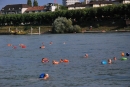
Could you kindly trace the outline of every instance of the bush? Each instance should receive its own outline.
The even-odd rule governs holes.
[[[59,17],[56,19],[55,20],[52,27],[52,33],[67,33],[80,32],[81,30],[80,26],[76,25],[74,26],[72,25],[72,21],[71,20],[64,17]]]
[[[98,28],[100,27],[100,24],[96,24],[95,27]]]
[[[81,29],[79,25],[74,25],[73,29],[74,27],[74,32],[79,33],[81,32]]]
[[[30,26],[25,26],[24,29],[25,32],[27,30],[30,29]]]

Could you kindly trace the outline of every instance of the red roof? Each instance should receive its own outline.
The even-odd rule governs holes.
[[[32,7],[30,7],[25,11],[35,11],[44,10],[44,6],[36,6]]]

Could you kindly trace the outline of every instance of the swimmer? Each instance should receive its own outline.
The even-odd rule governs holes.
[[[49,74],[45,74],[44,78],[43,79],[45,80],[49,78]]]
[[[46,58],[42,58],[42,62],[41,60],[42,63],[48,62],[50,61]]]
[[[50,45],[54,43],[52,42],[51,40]]]
[[[26,48],[26,45],[22,44],[20,44],[18,45],[22,48]]]
[[[117,60],[116,57],[113,57],[114,60]]]
[[[16,49],[18,47],[14,46],[13,45],[13,49]]]
[[[12,46],[12,44],[7,44],[7,46]]]
[[[88,56],[88,54],[85,54],[86,59]]]
[[[41,74],[39,78],[43,78],[45,80],[49,78],[49,74],[43,74],[45,73]]]
[[[43,45],[39,48],[44,49],[46,47]]]
[[[108,59],[108,63],[111,64],[112,62],[112,60],[110,59]]]
[[[23,44],[19,44],[20,47],[25,45]]]
[[[60,62],[64,62],[64,60],[62,59],[60,59]]]
[[[53,60],[52,63],[55,64],[59,64],[60,62]]]

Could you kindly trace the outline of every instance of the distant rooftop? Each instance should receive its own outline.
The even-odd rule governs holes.
[[[37,11],[35,10],[39,11],[37,10],[43,10],[44,8],[44,6],[33,6],[35,7],[30,7],[25,11]]]
[[[8,8],[17,10],[21,8],[26,8],[31,7],[29,5],[25,4],[12,4],[11,5],[7,5],[1,9],[4,10],[8,10],[10,9]]]

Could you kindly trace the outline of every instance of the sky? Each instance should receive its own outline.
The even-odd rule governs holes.
[[[0,0],[0,10],[5,6],[11,4],[26,4],[27,2],[27,0]],[[37,0],[38,2],[39,7],[40,6],[44,5],[48,3],[54,3],[54,0]],[[56,0],[57,3],[62,5],[62,0]],[[83,1],[85,0],[81,0],[79,1]],[[31,1],[33,2],[34,0]]]

